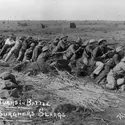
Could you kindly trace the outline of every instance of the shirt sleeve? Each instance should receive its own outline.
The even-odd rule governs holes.
[[[113,58],[114,58],[115,65],[116,65],[120,62],[119,61],[118,55],[115,54]]]
[[[94,49],[93,52],[92,60],[93,62],[96,58],[98,50],[98,47]]]
[[[61,44],[60,41],[53,51],[53,53],[58,52],[59,48],[60,49]]]
[[[27,48],[27,44],[25,40],[22,44],[22,49],[26,50]]]
[[[75,50],[73,45],[69,46],[68,50],[72,52],[74,54],[75,54]]]
[[[93,53],[93,50],[88,46],[87,45],[86,49],[88,52]]]

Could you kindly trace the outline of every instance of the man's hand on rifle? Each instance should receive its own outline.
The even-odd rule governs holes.
[[[103,58],[107,57],[106,56],[106,54],[104,54],[100,57]]]

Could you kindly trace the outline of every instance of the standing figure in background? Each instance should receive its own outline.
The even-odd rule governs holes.
[[[107,47],[106,43],[108,42],[104,39],[100,39],[98,42],[98,46],[93,50],[93,54],[91,62],[93,62],[93,66],[97,66],[96,67],[92,73],[91,75],[91,79],[92,77],[93,79],[100,74],[100,73],[104,67],[104,63],[108,57],[109,54],[107,53],[109,53],[111,49]]]

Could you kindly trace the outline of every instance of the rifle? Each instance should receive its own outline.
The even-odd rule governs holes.
[[[111,45],[116,45],[120,43],[109,43],[105,45],[108,45],[106,46]]]
[[[57,52],[52,54],[52,56],[61,54],[61,55],[65,53],[67,51],[62,51],[64,52]]]

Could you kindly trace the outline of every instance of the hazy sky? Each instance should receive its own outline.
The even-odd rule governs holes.
[[[125,0],[0,0],[0,20],[44,20],[125,20]]]

